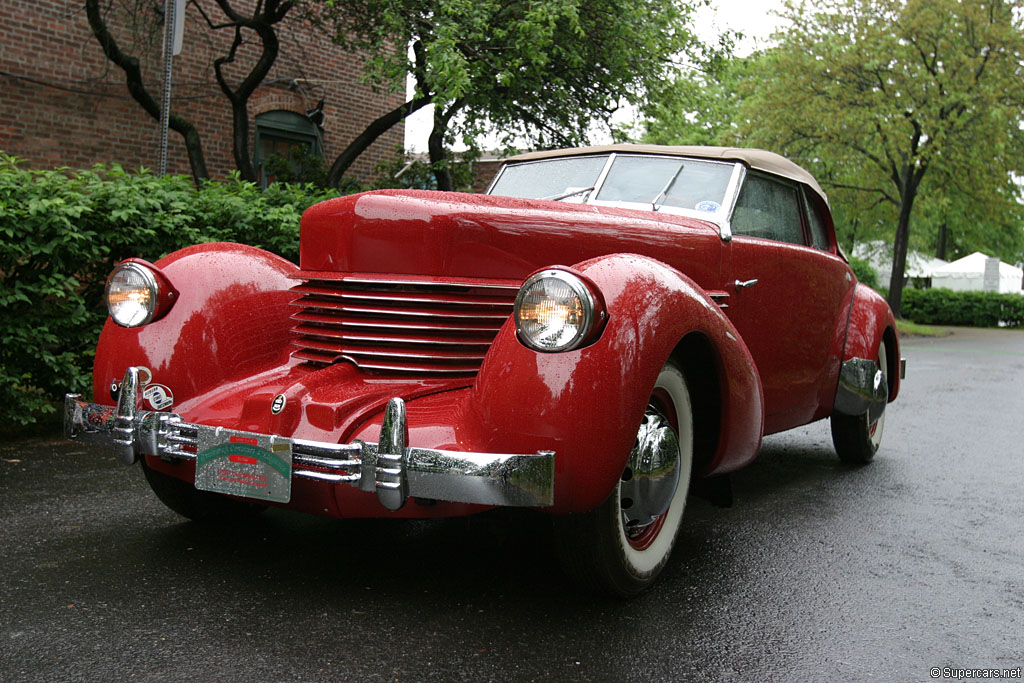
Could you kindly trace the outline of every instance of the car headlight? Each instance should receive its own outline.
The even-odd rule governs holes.
[[[591,340],[596,327],[604,315],[600,308],[599,299],[590,285],[573,273],[557,269],[548,269],[534,274],[525,281],[520,290],[515,302],[514,315],[519,339],[527,346],[535,350],[545,352],[558,352],[572,350]]]
[[[127,261],[117,266],[108,278],[106,286],[106,297],[109,314],[115,323],[123,327],[136,327],[147,324],[155,318],[160,298],[160,289],[157,278],[151,270],[137,262]]]

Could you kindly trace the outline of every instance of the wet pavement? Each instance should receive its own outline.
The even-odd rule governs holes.
[[[353,680],[644,681],[928,681],[932,667],[1018,669],[1024,663],[1024,331],[958,330],[949,338],[904,340],[909,373],[899,400],[889,408],[882,449],[873,464],[859,469],[840,465],[831,448],[827,421],[768,439],[757,462],[734,476],[735,505],[722,510],[691,496],[676,552],[655,590],[629,602],[581,594],[556,569],[543,516],[497,514],[465,520],[420,522],[336,521],[273,511],[254,529],[210,529],[180,520],[152,496],[140,472],[69,442],[34,440],[0,446],[0,606],[0,681],[102,680],[335,681]]]

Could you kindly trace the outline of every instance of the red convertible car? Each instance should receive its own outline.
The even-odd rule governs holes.
[[[486,195],[412,191],[378,191],[334,199],[311,207],[302,217],[300,265],[251,247],[223,243],[194,245],[152,263],[132,258],[118,265],[106,284],[110,315],[94,359],[94,403],[69,394],[64,405],[67,436],[106,446],[127,464],[139,462],[155,494],[174,511],[193,519],[244,520],[269,505],[334,517],[435,517],[473,514],[499,505],[536,508],[552,515],[556,551],[567,572],[590,587],[621,595],[635,594],[653,582],[671,554],[690,488],[746,465],[757,455],[763,436],[829,417],[838,456],[849,463],[867,463],[879,447],[886,404],[896,398],[903,369],[893,314],[879,294],[858,283],[838,245],[825,195],[810,173],[776,154],[750,149],[617,145],[526,154],[508,159]]]

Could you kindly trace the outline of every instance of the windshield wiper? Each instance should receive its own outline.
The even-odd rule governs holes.
[[[590,192],[594,190],[596,186],[589,186],[591,187],[582,188],[569,191],[556,195],[540,198],[543,200],[559,201],[577,195]]]
[[[681,164],[657,196],[653,199],[651,203],[653,211],[658,211],[661,205],[661,203],[667,196],[668,191],[672,188],[677,179],[684,168],[684,164]]]

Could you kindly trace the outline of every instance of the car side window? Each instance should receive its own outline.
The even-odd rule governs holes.
[[[741,190],[732,216],[731,227],[734,234],[805,245],[797,190],[795,186],[762,175],[748,174]]]
[[[812,192],[804,188],[804,195],[808,224],[810,228],[813,247],[823,250],[828,251],[830,247],[826,225],[826,218],[823,214],[819,199],[812,195]]]

